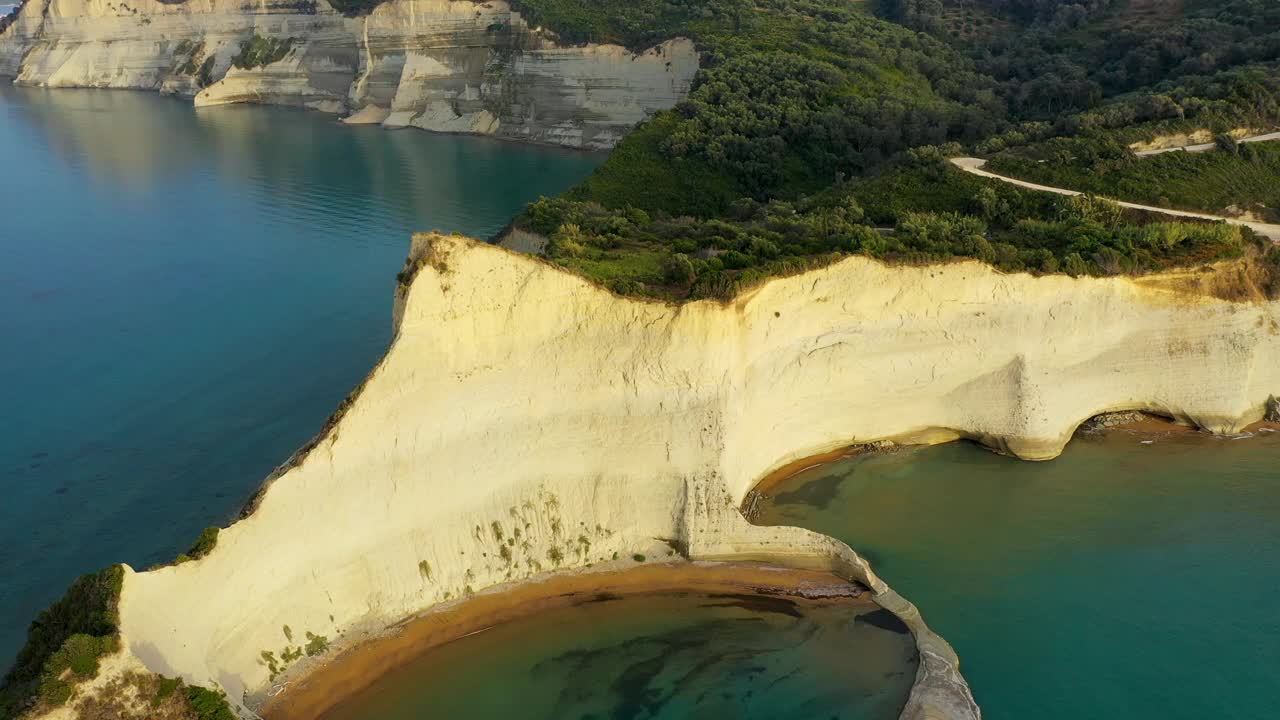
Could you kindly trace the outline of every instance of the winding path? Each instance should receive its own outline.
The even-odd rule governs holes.
[[[1180,151],[1193,152],[1207,152],[1217,148],[1216,142],[1199,144],[1139,151],[1133,153],[1140,157]],[[1238,143],[1250,143],[1274,140],[1280,140],[1280,131],[1238,139]]]
[[[1177,217],[1183,217],[1225,222],[1246,227],[1280,244],[1280,224],[1271,224],[1247,221],[1223,216],[1151,206],[1116,200],[1107,198],[1123,207],[1154,212]],[[985,159],[967,157],[951,158],[952,163],[960,169],[975,175],[994,179],[1021,187],[1068,196],[1077,196],[1084,193],[1077,191],[1042,185],[994,173],[983,169],[987,162]],[[1258,136],[1248,140],[1257,141],[1269,136]],[[1280,133],[1274,133],[1275,137],[1280,138]]]

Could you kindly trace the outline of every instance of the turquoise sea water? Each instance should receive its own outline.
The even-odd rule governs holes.
[[[977,699],[989,720],[1077,720],[1084,718],[1128,720],[1251,720],[1276,716],[1280,693],[1280,433],[1235,440],[1196,436],[1141,444],[1139,437],[1122,434],[1076,439],[1061,458],[1044,464],[1014,461],[963,443],[845,460],[805,472],[772,491],[761,522],[803,526],[838,537],[866,555],[883,579],[919,606],[927,622],[954,646]]]
[[[432,718],[563,720],[897,720],[915,676],[917,653],[907,628],[885,611],[846,601],[792,603],[788,599],[692,594],[629,596],[542,612],[447,644],[398,669],[320,720],[420,720]]]
[[[268,472],[315,432],[350,388],[371,368],[389,341],[394,282],[414,230],[442,229],[486,237],[500,229],[525,201],[564,190],[590,172],[603,156],[470,138],[337,125],[330,115],[276,108],[234,107],[194,111],[187,103],[142,92],[16,89],[0,82],[0,439],[0,669],[7,667],[37,611],[59,596],[74,576],[122,560],[140,568],[173,557],[207,525],[227,523]]]

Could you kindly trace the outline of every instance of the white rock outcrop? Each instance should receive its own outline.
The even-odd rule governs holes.
[[[0,76],[12,76],[21,85],[145,89],[193,96],[197,106],[250,102],[296,105],[341,114],[355,114],[361,122],[380,115],[387,126],[485,134],[592,149],[610,148],[636,123],[686,97],[699,61],[692,42],[678,38],[637,53],[615,45],[565,46],[548,33],[532,28],[503,1],[476,3],[465,0],[388,0],[366,16],[346,18],[323,0],[187,0],[178,4],[153,0],[29,0],[15,23],[0,36]],[[288,54],[269,65],[249,69],[233,67],[232,60],[253,36],[291,42]]]
[[[410,259],[418,274],[397,296],[395,340],[384,358],[323,434],[263,488],[251,514],[223,531],[215,551],[199,560],[142,573],[127,572],[121,602],[124,646],[152,671],[226,688],[233,700],[254,708],[273,682],[264,651],[278,659],[307,632],[326,637],[336,649],[365,630],[379,630],[441,602],[537,575],[669,547],[694,559],[763,558],[834,570],[873,589],[876,600],[908,621],[923,652],[916,685],[903,719],[978,717],[950,648],[844,544],[802,529],[752,527],[736,509],[760,477],[801,457],[884,437],[973,438],[1032,460],[1056,456],[1080,422],[1100,412],[1132,408],[1157,411],[1226,433],[1263,417],[1280,387],[1280,302],[1257,299],[1235,302],[1187,291],[1188,273],[1135,280],[1005,275],[973,261],[930,267],[891,267],[859,256],[794,277],[777,279],[727,305],[705,301],[678,306],[620,298],[546,262],[459,237],[418,236]]]

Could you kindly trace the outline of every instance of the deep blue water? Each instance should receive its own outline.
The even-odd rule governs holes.
[[[0,669],[7,667],[37,611],[58,597],[75,576],[121,560],[141,569],[185,549],[202,527],[228,522],[269,471],[319,428],[328,414],[373,365],[390,340],[391,294],[413,230],[438,229],[489,237],[528,200],[562,191],[590,173],[603,156],[471,138],[338,125],[329,115],[280,108],[234,107],[196,111],[183,102],[150,94],[116,91],[0,89],[0,418]]]

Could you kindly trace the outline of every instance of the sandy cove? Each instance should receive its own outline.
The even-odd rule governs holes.
[[[792,598],[799,602],[822,598],[837,598],[853,607],[877,607],[866,588],[827,573],[756,563],[673,562],[636,565],[633,561],[617,561],[603,569],[563,573],[509,587],[495,587],[464,601],[446,604],[403,623],[387,628],[385,633],[356,644],[326,662],[310,669],[297,683],[289,683],[263,707],[262,714],[266,720],[313,720],[372,685],[387,673],[444,644],[503,623],[532,616],[547,610],[590,602],[601,595],[626,596],[672,593],[730,593]]]

